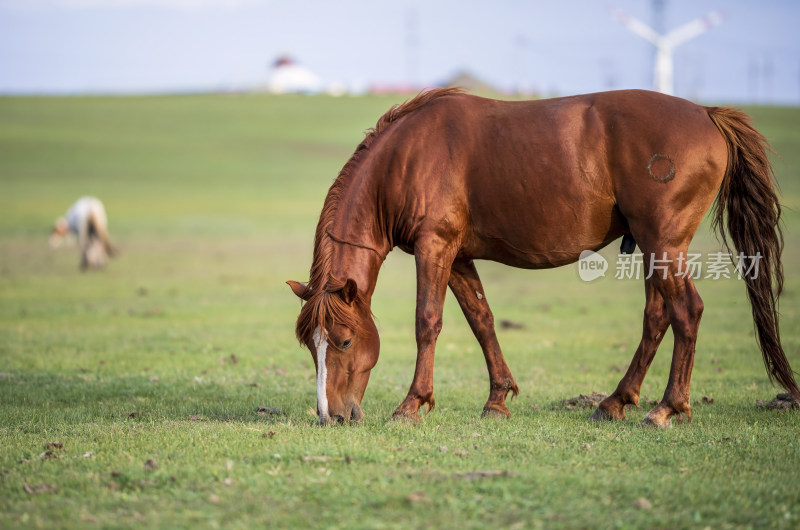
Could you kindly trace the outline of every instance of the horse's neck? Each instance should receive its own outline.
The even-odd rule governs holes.
[[[376,204],[375,189],[370,183],[369,174],[355,175],[341,192],[333,219],[326,229],[326,235],[330,238],[333,249],[331,268],[333,276],[343,281],[350,277],[356,281],[360,291],[370,297],[374,289],[380,267],[391,248],[384,235]]]
[[[333,209],[324,229],[324,237],[328,238],[331,249],[330,271],[333,276],[342,281],[350,278],[355,280],[362,294],[370,298],[374,289],[380,267],[392,247],[385,234],[384,224],[379,214],[377,188],[374,178],[375,174],[370,164],[362,161],[352,167],[348,175],[339,177],[342,185],[336,195],[336,202]]]
[[[333,251],[331,255],[331,275],[342,281],[353,278],[363,296],[369,301],[374,291],[379,271],[385,256],[380,254],[374,249],[364,246],[333,240]]]

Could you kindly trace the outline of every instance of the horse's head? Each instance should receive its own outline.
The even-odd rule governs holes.
[[[356,282],[349,278],[345,283],[332,278],[323,289],[313,289],[303,284],[292,281],[287,282],[298,297],[305,301],[298,318],[296,331],[298,339],[309,348],[316,367],[317,397],[317,410],[320,423],[353,421],[358,422],[363,416],[360,406],[369,378],[370,372],[378,360],[380,344],[378,333],[368,305],[359,295]]]

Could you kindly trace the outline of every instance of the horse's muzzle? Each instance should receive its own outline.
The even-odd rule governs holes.
[[[353,403],[353,404],[345,407],[345,410],[340,413],[335,413],[328,416],[319,416],[319,421],[320,425],[332,425],[350,423],[359,423],[363,417],[363,413],[358,403]]]

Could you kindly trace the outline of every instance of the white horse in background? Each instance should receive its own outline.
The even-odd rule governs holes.
[[[73,235],[77,236],[79,248],[81,252],[81,261],[80,266],[82,270],[89,268],[96,269],[104,267],[107,262],[107,257],[116,255],[116,250],[110,241],[108,234],[108,222],[104,206],[98,198],[86,196],[81,198],[70,207],[65,217],[57,218],[50,237],[50,246],[56,248],[61,245],[68,236]]]

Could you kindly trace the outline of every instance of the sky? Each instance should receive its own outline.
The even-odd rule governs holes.
[[[460,0],[304,0],[0,0],[0,94],[148,93],[243,90],[265,85],[274,59],[286,53],[318,75],[326,83],[338,82],[360,90],[375,85],[434,85],[446,81],[459,71],[468,71],[505,92],[523,88],[545,95],[563,95],[624,88],[652,88],[653,46],[629,31],[610,14],[615,8],[652,25],[651,0]],[[760,103],[800,105],[800,3],[795,0],[665,0],[664,27],[668,30],[715,10],[723,11],[725,22],[675,49],[675,94],[706,102]]]

